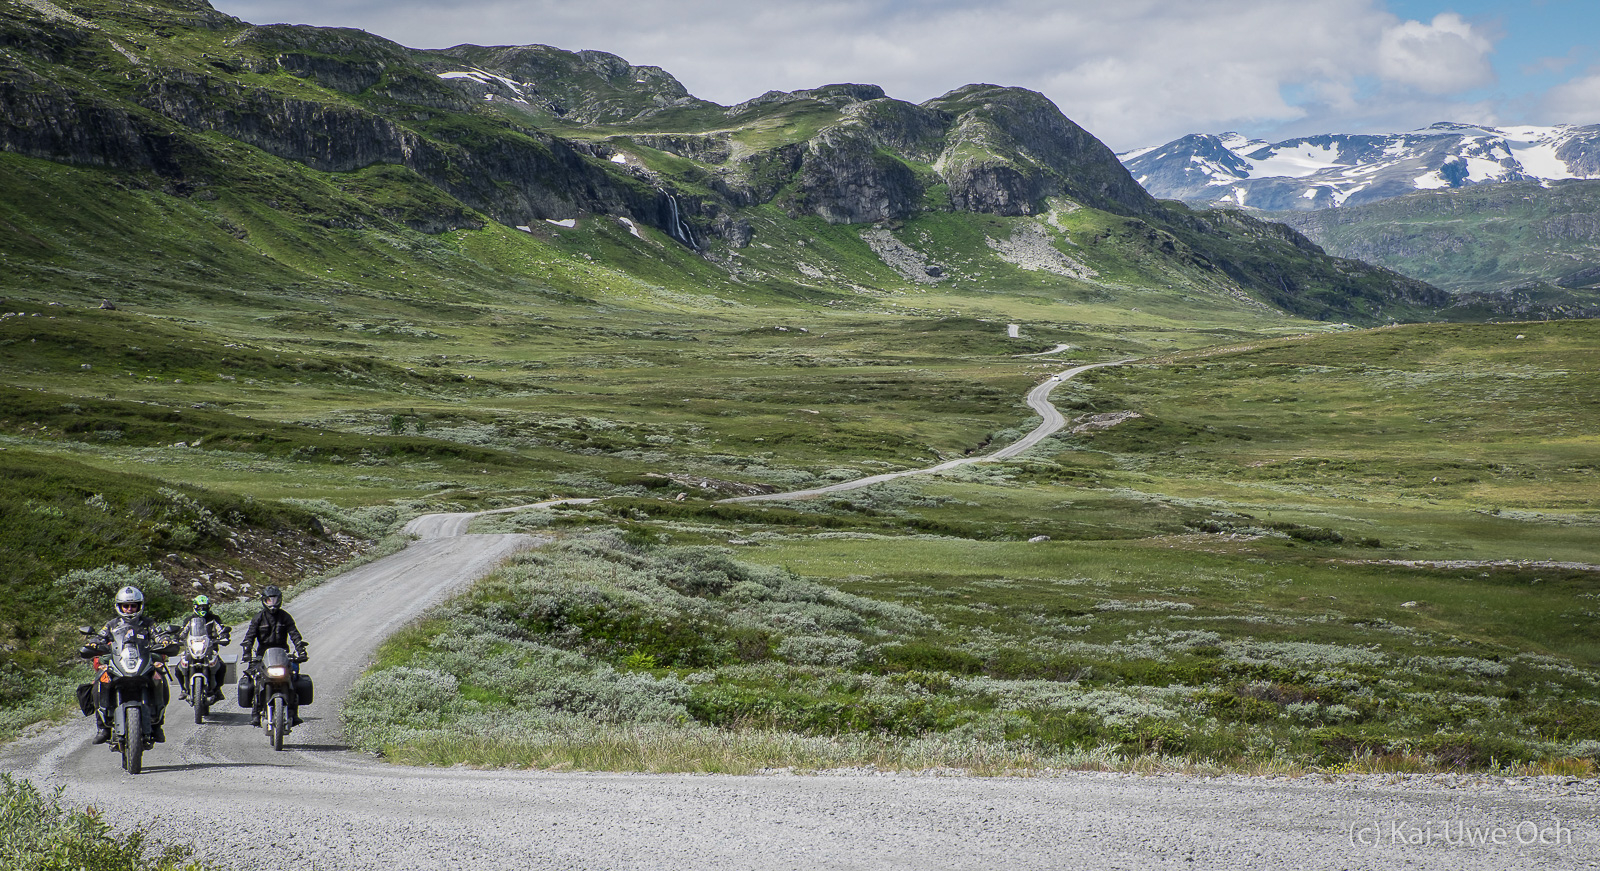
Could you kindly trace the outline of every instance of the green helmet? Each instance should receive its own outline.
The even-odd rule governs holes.
[[[209,612],[209,598],[205,595],[197,595],[194,600],[194,609],[197,614],[205,614]]]

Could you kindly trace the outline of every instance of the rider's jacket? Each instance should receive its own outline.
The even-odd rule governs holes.
[[[130,617],[119,615],[108,621],[99,633],[92,638],[108,646],[112,641],[113,634],[118,628],[141,629],[148,631],[153,630],[154,621],[146,615],[142,613],[136,616]]]
[[[252,643],[259,647],[258,653],[274,647],[287,648],[291,639],[296,650],[302,650],[304,643],[292,617],[281,608],[275,610],[263,608],[252,620],[248,626],[241,642],[241,656],[247,659],[254,658],[252,651]]]

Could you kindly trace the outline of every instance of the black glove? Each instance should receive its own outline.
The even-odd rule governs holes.
[[[309,658],[308,651],[302,646],[298,652],[297,657],[297,661],[301,663],[307,662]]]

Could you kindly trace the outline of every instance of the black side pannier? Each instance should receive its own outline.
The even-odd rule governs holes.
[[[255,688],[252,676],[247,673],[239,675],[237,686],[237,698],[239,706],[243,708],[253,708]]]
[[[76,691],[78,704],[83,715],[87,716],[93,713],[95,709],[94,692],[95,685],[92,683],[78,685]]]
[[[294,681],[295,687],[298,697],[298,704],[303,706],[313,704],[314,690],[312,679],[308,675],[301,674],[295,676]]]

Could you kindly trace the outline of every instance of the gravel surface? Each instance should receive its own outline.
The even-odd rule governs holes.
[[[448,535],[465,526],[460,516],[418,524],[435,536],[313,589],[288,604],[311,644],[318,697],[283,752],[273,752],[242,711],[226,700],[217,719],[195,727],[183,703],[169,707],[168,742],[148,752],[143,775],[124,775],[114,754],[89,744],[91,725],[84,719],[25,738],[0,750],[0,768],[47,786],[64,786],[68,802],[93,805],[118,826],[143,826],[158,840],[194,843],[201,856],[250,869],[832,869],[1145,869],[1153,868],[1306,869],[1600,869],[1600,783],[1592,779],[1455,777],[1250,779],[1068,773],[1028,778],[983,778],[848,771],[809,776],[661,776],[392,767],[344,747],[336,719],[340,702],[381,638],[535,539],[514,535]]]

